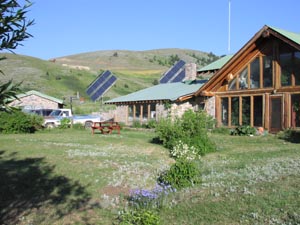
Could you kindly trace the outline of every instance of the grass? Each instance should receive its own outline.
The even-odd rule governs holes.
[[[0,219],[1,223],[16,224],[113,224],[119,211],[125,204],[124,198],[130,190],[138,188],[153,189],[158,172],[167,168],[173,162],[164,148],[150,142],[155,135],[151,132],[145,132],[122,130],[120,135],[102,135],[97,133],[93,137],[88,130],[53,130],[29,134],[0,135]],[[205,156],[201,158],[202,172],[202,184],[175,193],[169,196],[168,202],[170,207],[165,207],[160,213],[162,224],[300,224],[300,193],[299,189],[300,181],[300,152],[299,144],[287,142],[272,135],[257,137],[245,137],[216,134],[211,134],[211,138],[216,142],[218,148],[217,152]]]

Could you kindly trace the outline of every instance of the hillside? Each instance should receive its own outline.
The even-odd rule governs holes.
[[[193,62],[197,63],[199,68],[216,59],[218,57],[211,53],[207,53],[199,51],[183,49],[157,49],[159,50],[139,51],[125,51],[117,50],[92,52],[60,57],[47,61],[28,56],[5,53],[0,54],[0,57],[5,57],[6,59],[0,61],[0,69],[6,74],[0,77],[1,81],[12,79],[16,82],[22,82],[22,86],[25,91],[33,89],[58,98],[67,100],[72,96],[76,95],[76,93],[88,100],[90,98],[84,93],[87,87],[102,71],[109,70],[116,75],[118,79],[116,83],[105,95],[105,100],[130,93],[153,85],[161,76],[176,60],[181,59],[187,62]]]
[[[168,68],[173,65],[172,58],[177,57],[187,62],[193,62],[198,64],[199,68],[205,65],[209,62],[216,59],[212,53],[209,54],[204,52],[186,49],[156,49],[158,50],[138,51],[112,50],[110,51],[99,51],[79,54],[63,57],[56,58],[55,61],[56,62],[66,66],[74,67],[78,66],[82,66],[87,69],[94,71],[102,70],[123,71],[140,71],[149,70],[162,72]]]

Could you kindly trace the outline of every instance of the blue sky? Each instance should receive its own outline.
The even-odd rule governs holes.
[[[35,25],[29,28],[29,31],[34,37],[23,42],[23,46],[17,48],[16,53],[44,59],[66,56],[81,53],[102,50],[146,50],[166,48],[184,48],[198,50],[206,52],[212,52],[218,56],[236,52],[259,30],[265,25],[271,26],[294,32],[300,33],[300,0],[230,0],[231,9],[230,38],[230,51],[228,51],[228,28],[229,0],[151,0],[147,1],[141,0],[36,0],[27,14],[27,18],[35,20]]]

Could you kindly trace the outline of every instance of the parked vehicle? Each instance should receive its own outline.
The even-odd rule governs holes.
[[[91,127],[94,122],[101,122],[101,116],[99,115],[73,115],[71,109],[56,109],[51,112],[49,116],[45,117],[44,122],[44,127],[51,128],[59,126],[61,124],[61,120],[65,118],[66,118],[70,119],[70,123],[73,124],[79,123],[85,126],[86,128]]]
[[[24,112],[29,113],[35,114],[45,117],[45,116],[49,116],[50,114],[54,109],[27,109],[29,110],[24,110]]]

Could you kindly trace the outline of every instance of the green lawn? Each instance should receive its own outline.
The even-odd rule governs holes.
[[[158,173],[169,167],[173,160],[168,156],[168,151],[161,146],[151,143],[151,139],[156,135],[152,132],[147,132],[122,130],[120,135],[102,135],[98,133],[93,136],[89,131],[69,130],[51,130],[34,134],[0,135],[0,224],[114,224],[118,213],[125,205],[124,197],[133,189],[140,188],[150,189],[154,187]],[[202,172],[202,184],[170,195],[168,200],[169,204],[160,212],[161,224],[296,224],[300,224],[300,145],[283,141],[272,135],[260,137],[243,137],[215,134],[209,136],[216,142],[218,151],[207,155],[201,158]]]

